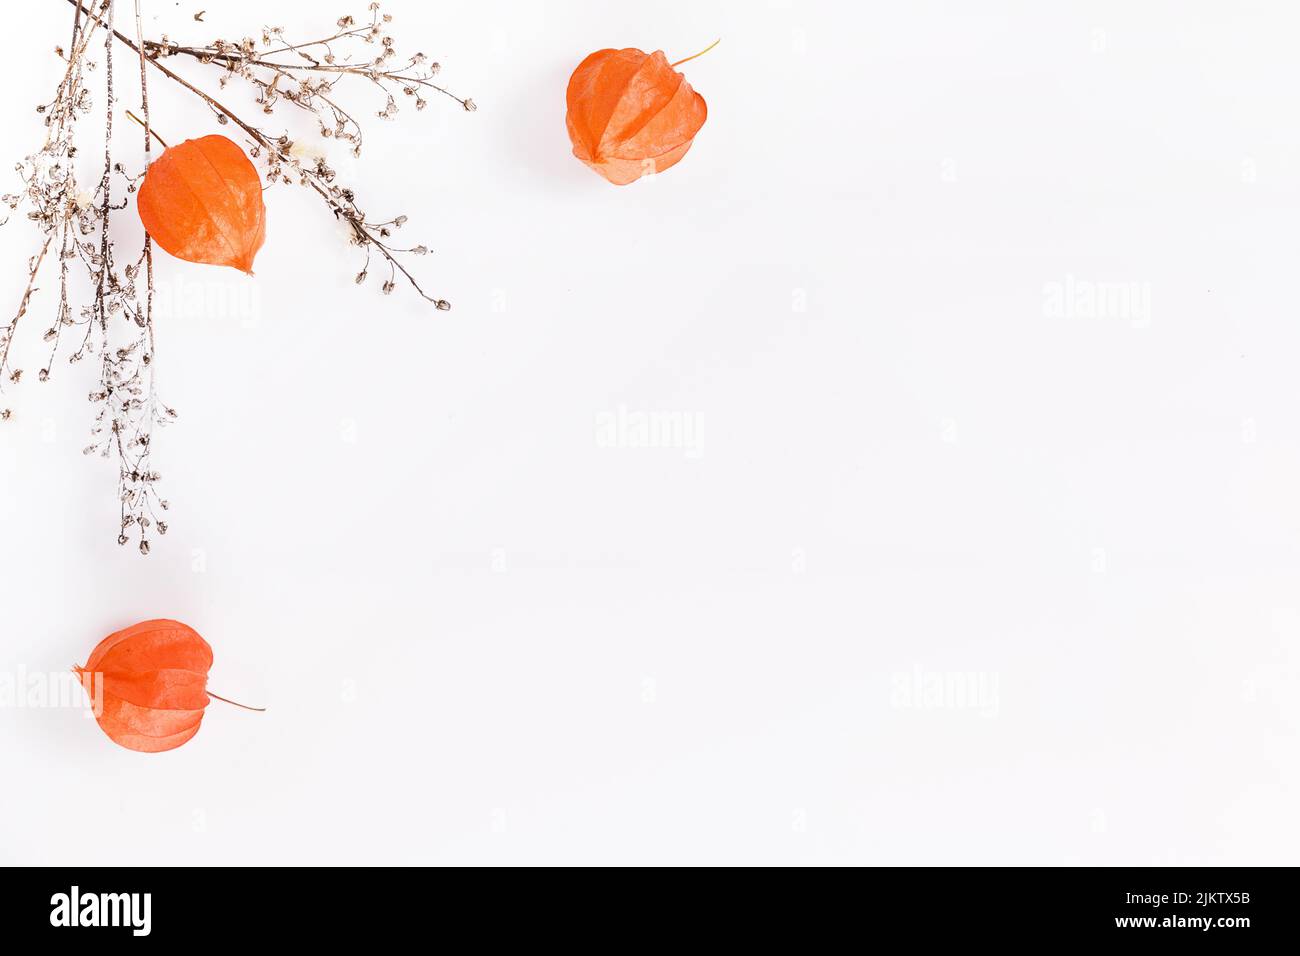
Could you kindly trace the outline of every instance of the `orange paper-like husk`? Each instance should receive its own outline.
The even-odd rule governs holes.
[[[84,667],[76,668],[93,702],[97,695],[102,702],[102,712],[96,715],[99,725],[110,738],[125,748],[143,752],[162,752],[182,745],[197,733],[209,699],[205,686],[213,658],[210,646],[195,630],[174,620],[150,620],[112,634],[97,645]]]
[[[225,136],[209,135],[171,147],[149,166],[138,193],[137,208],[146,231],[161,248],[175,257],[191,262],[230,266],[251,274],[254,258],[265,239],[265,210],[260,179],[251,161],[240,147]]]
[[[605,49],[589,55],[572,74],[567,91],[567,125],[575,156],[615,185],[626,185],[648,174],[664,172],[683,158],[707,118],[707,103],[669,63],[661,50],[649,55],[638,49]]]

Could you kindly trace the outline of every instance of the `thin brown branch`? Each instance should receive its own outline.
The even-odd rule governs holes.
[[[29,271],[29,278],[15,316],[4,330],[4,340],[0,349],[0,376],[9,374],[9,354],[15,332],[20,321],[26,313],[32,296],[36,289],[35,285],[36,279],[52,240],[51,236],[47,234],[43,244]]]
[[[394,257],[393,251],[368,229],[362,217],[334,196],[318,175],[305,168],[298,167],[302,174],[303,182],[320,195],[337,218],[345,220],[360,245],[372,244],[396,272],[401,274],[420,296],[440,310],[450,309],[448,301],[428,295],[404,265]],[[157,58],[144,56],[143,45],[139,45],[113,28],[111,34],[169,78],[199,98],[212,109],[240,128],[259,145],[275,155],[280,161],[298,166],[281,143],[245,121],[215,98],[165,66]],[[71,5],[80,6],[80,0],[67,0]]]

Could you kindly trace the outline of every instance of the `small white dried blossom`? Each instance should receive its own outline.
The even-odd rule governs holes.
[[[288,151],[290,156],[302,163],[314,166],[319,162],[325,162],[328,158],[326,151],[317,143],[300,140],[296,140]]]

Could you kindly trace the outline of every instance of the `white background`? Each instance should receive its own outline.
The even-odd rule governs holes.
[[[173,526],[148,559],[114,544],[113,467],[81,456],[90,417],[81,368],[5,393],[16,414],[0,434],[0,670],[63,671],[110,631],[154,615],[186,620],[214,645],[213,691],[270,707],[259,716],[214,703],[193,742],[158,757],[120,750],[75,709],[0,708],[0,861],[22,863],[1295,863],[1300,622],[1300,286],[1300,70],[1293,3],[1144,3],[514,2],[392,0],[399,46],[441,59],[445,83],[479,102],[473,115],[444,100],[383,125],[372,89],[339,90],[369,121],[367,154],[340,167],[372,214],[408,214],[410,239],[434,248],[418,272],[455,310],[434,314],[401,287],[389,299],[350,280],[360,265],[316,200],[295,186],[268,191],[269,236],[253,278],[160,257],[159,383],[182,419],[156,440]],[[569,156],[563,101],[568,74],[590,50],[629,45],[685,57],[721,36],[719,49],[683,68],[711,111],[690,155],[658,180],[616,189]],[[70,16],[63,3],[41,0],[2,62],[5,164],[34,149]],[[197,41],[258,31],[267,5],[229,2],[193,23],[197,3],[146,2],[146,32]],[[671,415],[700,429],[676,448],[645,448],[598,425],[619,412]],[[173,141],[218,130],[207,111],[154,79],[154,124]],[[1132,283],[1139,313],[1052,308],[1065,284]],[[16,303],[35,234],[21,219],[0,229],[0,293]],[[283,1],[274,18],[293,37],[315,36],[346,10]],[[34,368],[53,300],[38,293],[16,354]],[[224,98],[255,116],[248,89],[232,83]],[[172,61],[191,78],[213,79],[200,64]]]

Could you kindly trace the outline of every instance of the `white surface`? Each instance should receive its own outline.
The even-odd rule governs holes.
[[[443,61],[445,83],[479,101],[473,116],[439,101],[391,126],[369,121],[369,152],[348,172],[369,211],[410,215],[409,235],[436,250],[419,271],[456,308],[446,315],[350,283],[358,262],[307,194],[275,188],[256,280],[162,258],[160,285],[192,296],[159,331],[162,390],[183,418],[157,440],[174,526],[148,559],[113,545],[111,467],[80,456],[88,421],[84,382],[70,374],[10,393],[19,417],[0,432],[0,667],[62,670],[114,628],[160,614],[189,621],[215,646],[214,691],[271,707],[261,717],[214,704],[194,742],[156,758],[119,750],[73,709],[0,709],[1,861],[28,863],[1295,863],[1300,622],[1300,292],[1295,281],[1300,180],[1300,19],[1291,3],[808,3],[392,2],[398,37]],[[563,116],[566,77],[591,49],[628,44],[684,57],[722,35],[721,47],[684,68],[711,113],[686,161],[654,182],[611,188],[570,157]],[[5,155],[15,161],[40,136],[32,107],[55,82],[65,5],[46,0],[3,62]],[[197,29],[188,4],[149,3],[148,32],[199,40],[254,31],[268,18],[261,3],[225,3]],[[634,435],[599,428],[618,411],[672,413],[700,429],[679,448],[608,447]],[[1053,315],[1052,290],[1136,282],[1135,313]],[[156,93],[155,124],[176,139],[218,129],[203,110],[172,91]],[[16,301],[32,231],[17,221],[0,230],[4,301]],[[332,22],[309,4],[281,2],[274,20],[301,37]],[[945,675],[974,675],[976,698],[908,696]],[[348,100],[369,113],[379,106],[360,88]]]

